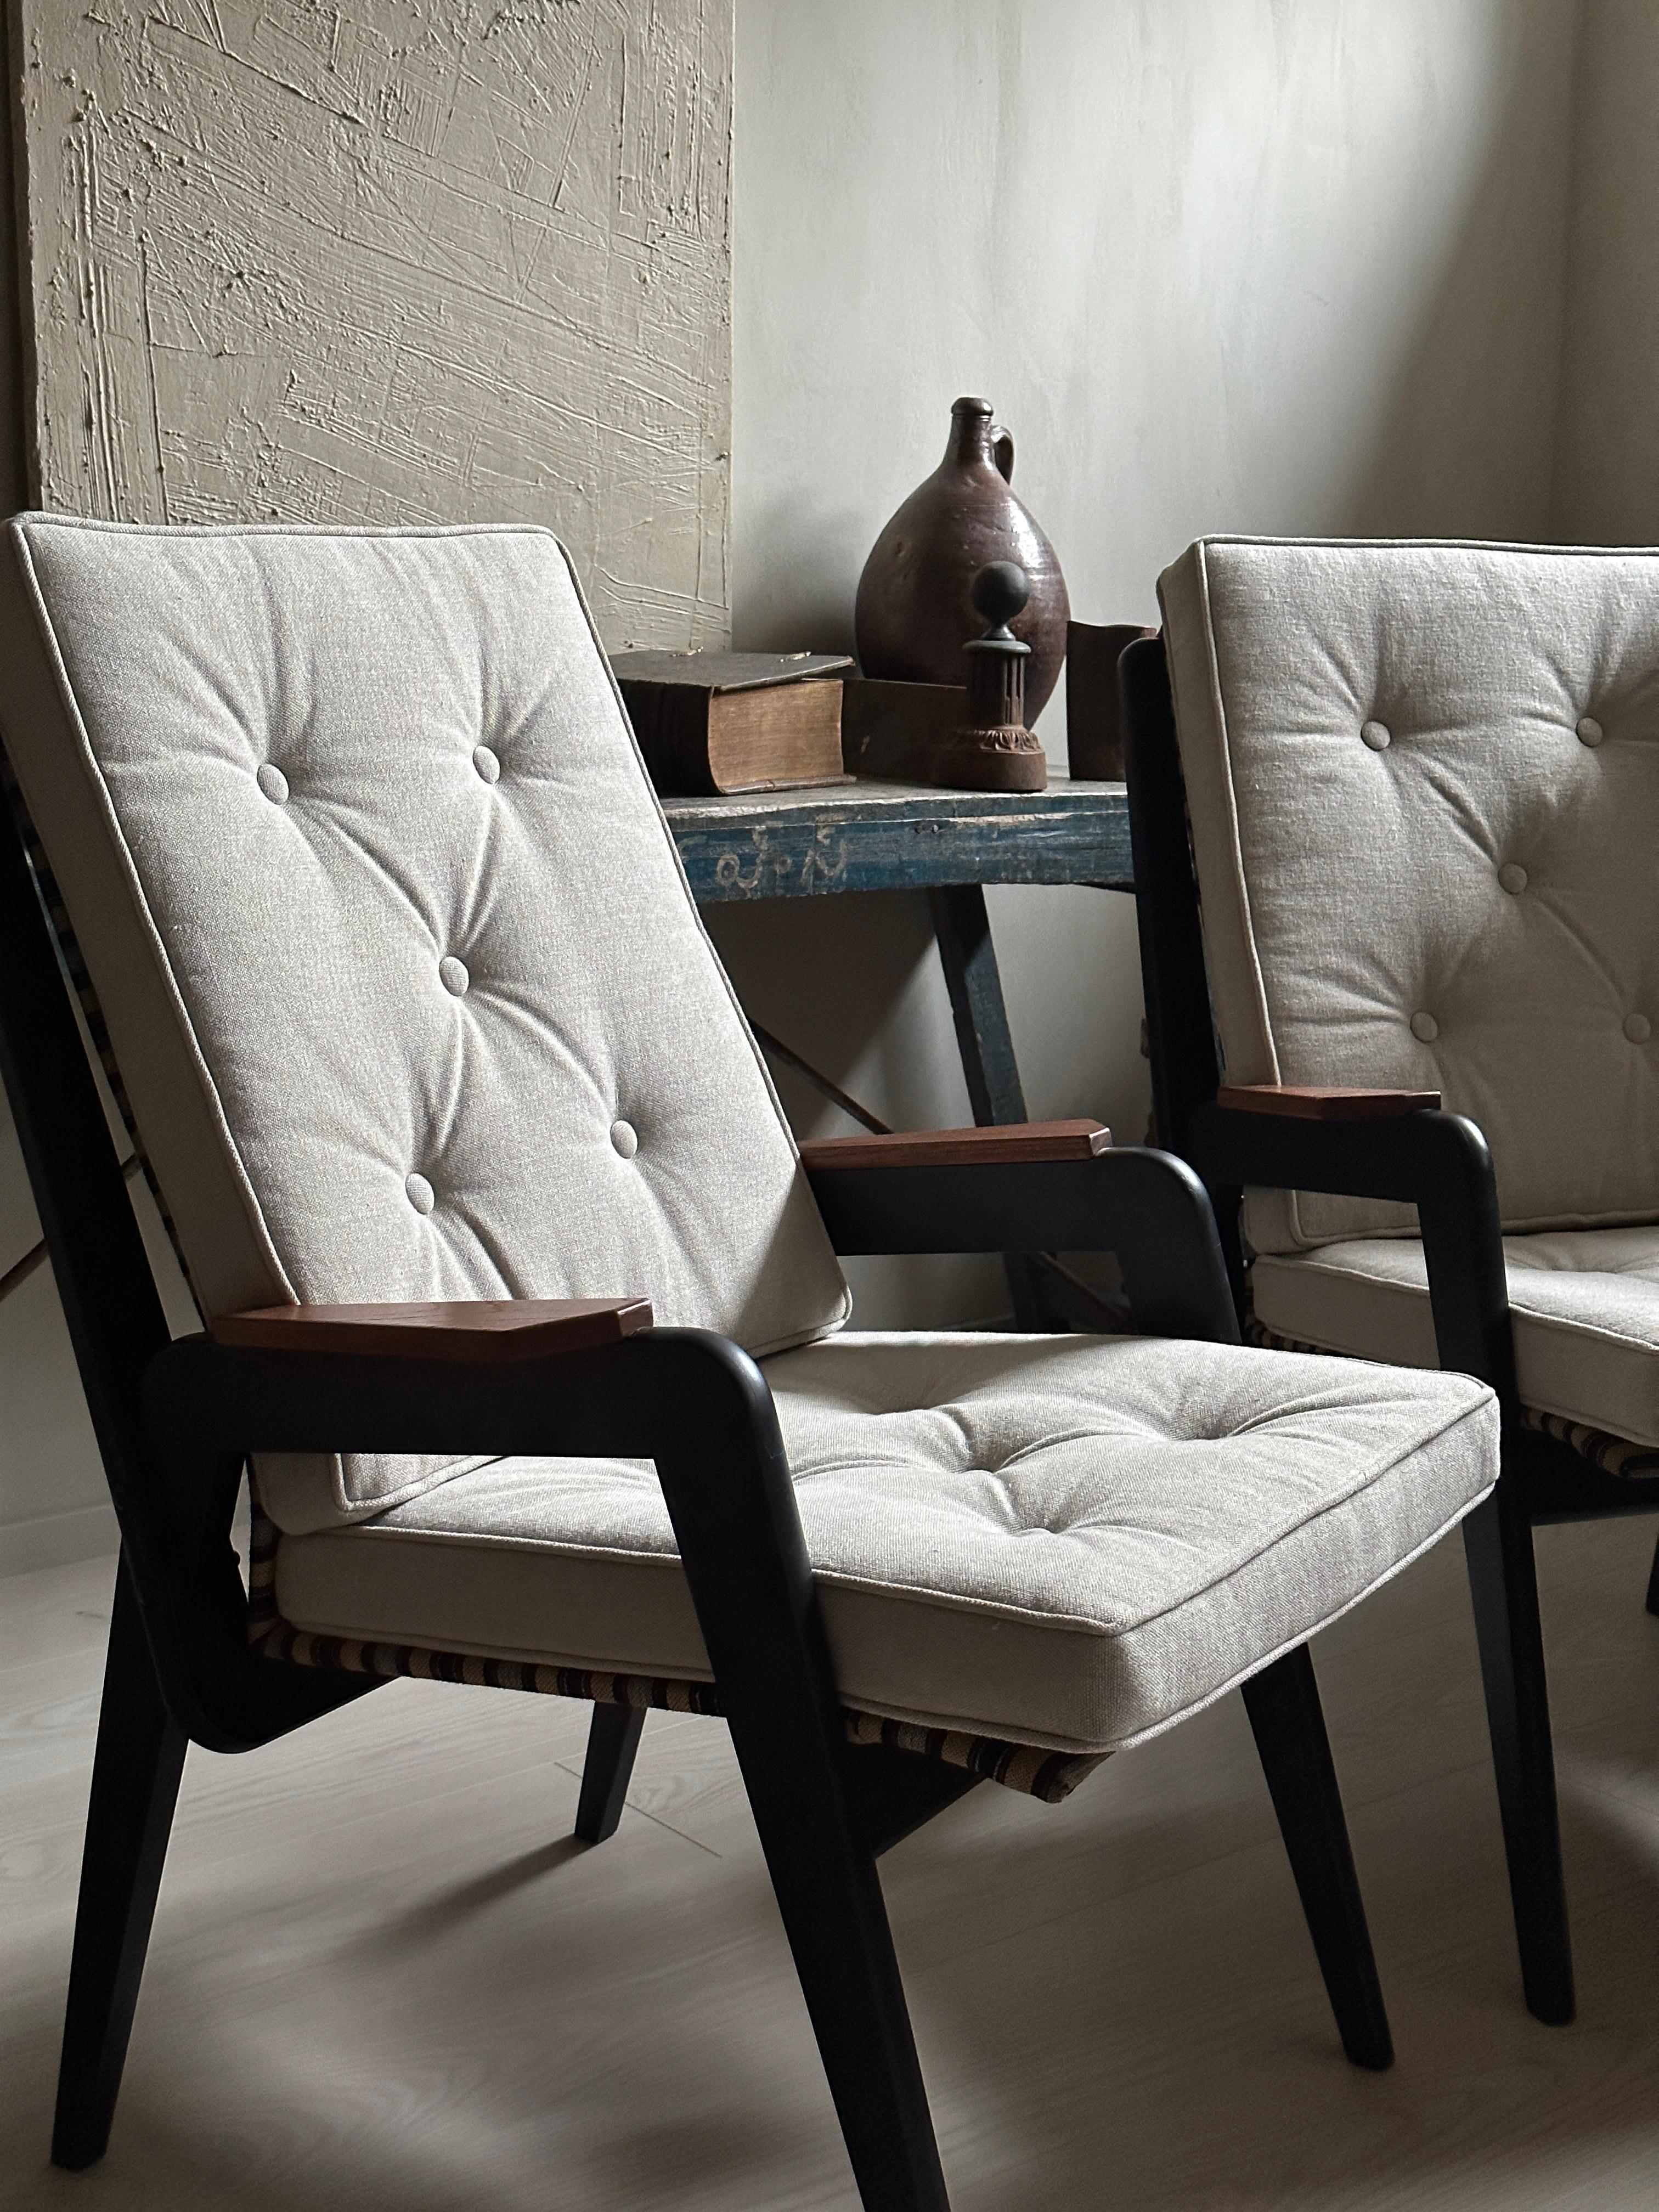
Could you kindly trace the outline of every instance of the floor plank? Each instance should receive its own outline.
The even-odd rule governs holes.
[[[652,1717],[618,1835],[595,1852],[569,1842],[588,1712],[562,1701],[399,1683],[249,1759],[191,1753],[114,2145],[93,2177],[54,2174],[44,2157],[110,1575],[104,1562],[0,1583],[0,2205],[147,2212],[626,2212],[850,2207],[846,2167],[723,1727],[683,1716]],[[1060,2206],[1242,2212],[1626,2212],[1659,2202],[1659,1624],[1642,1611],[1651,1523],[1548,1530],[1540,1543],[1582,2002],[1575,2027],[1546,2031],[1521,2008],[1460,1547],[1447,1544],[1322,1638],[1316,1653],[1401,2057],[1388,2076],[1362,2076],[1340,2059],[1237,1698],[1107,1766],[1059,1809],[983,1786],[883,1863],[957,2212]]]

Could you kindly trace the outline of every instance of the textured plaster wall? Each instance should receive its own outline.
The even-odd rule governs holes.
[[[1659,544],[1659,11],[1651,0],[1585,0],[1577,85],[1571,267],[1563,356],[1563,382],[1552,514],[1553,534],[1569,542]]]
[[[27,153],[37,381],[33,426],[43,500],[90,514],[185,522],[253,515],[352,523],[481,519],[550,521],[573,547],[608,643],[721,641],[726,631],[729,379],[731,19],[727,0],[21,0],[21,101]]]
[[[1019,6],[963,8],[949,0],[738,0],[733,539],[733,635],[739,645],[846,645],[860,562],[887,514],[939,458],[951,398],[982,391],[1018,434],[1016,483],[1056,544],[1080,618],[1152,620],[1158,571],[1201,532],[1415,532],[1531,538],[1547,533],[1567,221],[1575,0],[1023,0]],[[897,897],[719,915],[717,936],[757,1018],[901,1126],[966,1121],[968,1106],[922,901]],[[1029,1104],[1036,1114],[1096,1112],[1132,1139],[1146,1126],[1137,951],[1130,902],[1104,893],[1006,890],[989,896]],[[997,1309],[994,1271],[920,1262],[866,1273],[866,1318],[915,1316],[923,1291],[962,1316]],[[787,1097],[804,1126],[846,1127],[787,1077]],[[1063,691],[1039,732],[1063,761]]]

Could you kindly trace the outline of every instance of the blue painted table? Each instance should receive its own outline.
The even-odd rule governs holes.
[[[830,896],[861,890],[922,890],[927,892],[974,1116],[979,1124],[1022,1121],[1027,1114],[985,908],[984,885],[1081,884],[1127,892],[1133,888],[1124,785],[1059,780],[1036,794],[975,793],[866,781],[798,791],[706,799],[668,799],[663,804],[699,904]],[[1016,1316],[1021,1328],[1037,1328],[1054,1299],[1041,1296],[1030,1268],[1010,1263]],[[805,1068],[832,1097],[841,1095]]]

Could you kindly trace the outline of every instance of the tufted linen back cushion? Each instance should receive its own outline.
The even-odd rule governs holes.
[[[1216,538],[1196,544],[1159,580],[1217,1026],[1230,1081],[1432,1088],[1481,1125],[1492,1147],[1506,1231],[1579,1228],[1659,1220],[1659,555],[1443,543],[1279,542]],[[1414,1211],[1308,1194],[1249,1194],[1246,1231],[1258,1250],[1288,1252],[1359,1233],[1415,1230]]]
[[[660,1322],[720,1329],[757,1353],[810,1340],[842,1323],[851,1303],[763,1066],[699,919],[566,555],[551,534],[523,527],[402,532],[137,528],[27,515],[10,523],[0,568],[0,730],[95,984],[137,1124],[206,1314],[271,1303],[648,1294]],[[365,1457],[261,1461],[262,1492],[276,1524],[296,1533],[386,1510],[472,1463]]]

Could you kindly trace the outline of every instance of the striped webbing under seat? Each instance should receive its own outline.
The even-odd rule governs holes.
[[[249,1638],[267,1656],[301,1665],[331,1668],[387,1679],[406,1677],[514,1690],[607,1704],[715,1717],[722,1711],[716,1686],[708,1682],[582,1669],[417,1646],[320,1635],[295,1628],[279,1616],[274,1591],[278,1533],[260,1508],[256,1494],[252,1506],[248,1620]],[[1111,1753],[1069,1754],[969,1733],[926,1727],[843,1708],[847,1741],[859,1746],[881,1744],[928,1757],[1053,1804],[1062,1801]]]

